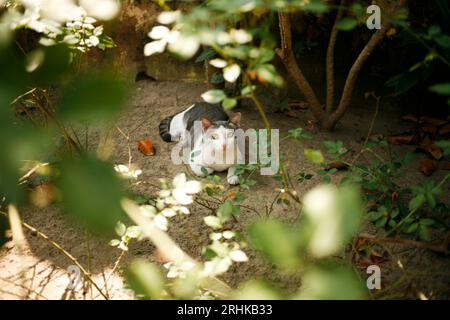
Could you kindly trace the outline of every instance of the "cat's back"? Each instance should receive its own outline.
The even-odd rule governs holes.
[[[206,118],[212,122],[221,121],[228,121],[230,116],[225,112],[220,104],[212,104],[205,102],[199,102],[185,112],[183,117],[186,124],[187,130],[190,130],[193,126],[195,121],[199,121],[202,118]]]

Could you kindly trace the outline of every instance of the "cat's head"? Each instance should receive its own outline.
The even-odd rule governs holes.
[[[233,144],[235,140],[234,131],[240,127],[241,116],[240,112],[233,114],[229,121],[211,121],[203,116],[201,119],[201,123],[204,134],[204,141],[211,144],[214,149],[221,149],[225,150],[229,146]]]

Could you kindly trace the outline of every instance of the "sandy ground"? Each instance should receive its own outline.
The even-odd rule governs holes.
[[[173,165],[170,160],[171,145],[163,142],[158,136],[158,123],[165,117],[171,115],[198,100],[205,88],[204,84],[180,82],[162,82],[140,81],[136,85],[132,100],[117,125],[125,133],[130,135],[130,143],[115,129],[112,133],[115,146],[112,158],[115,163],[128,163],[128,145],[131,146],[132,162],[144,171],[140,178],[144,182],[135,188],[136,193],[154,193],[159,178],[172,177],[185,170],[184,166]],[[69,278],[66,270],[73,262],[54,248],[46,240],[26,230],[28,245],[23,253],[10,242],[0,250],[0,299],[102,299],[98,292],[87,283],[81,284],[74,290],[68,290]],[[120,271],[128,262],[137,257],[141,257],[156,261],[154,247],[147,241],[133,243],[115,271],[111,273],[120,254],[119,250],[108,246],[108,238],[88,234],[81,228],[66,220],[57,204],[44,209],[30,207],[20,208],[23,220],[63,247],[90,271],[95,282],[103,288],[107,278],[107,291],[110,299],[131,299],[133,295],[125,286]],[[449,298],[450,266],[448,257],[428,251],[401,246],[388,246],[389,260],[381,264],[384,285],[389,286],[399,281],[392,293],[394,298],[418,298],[419,291],[432,298]],[[359,150],[366,135],[374,109],[374,101],[356,100],[352,109],[333,133],[322,132],[310,127],[308,123],[312,118],[308,111],[296,111],[298,118],[289,117],[282,113],[271,114],[272,128],[280,128],[282,137],[290,129],[299,127],[308,128],[314,135],[314,140],[304,142],[307,147],[321,147],[322,140],[342,140],[347,147]],[[191,216],[176,218],[172,221],[169,233],[192,257],[200,257],[202,246],[208,243],[208,229],[201,227],[203,217],[209,214],[208,209],[194,204]],[[298,287],[299,281],[276,271],[255,252],[248,248],[249,262],[233,267],[223,278],[232,286],[236,286],[243,281],[255,277],[267,279],[289,292]],[[255,185],[244,203],[262,213],[271,202],[279,185],[273,178],[259,176]],[[386,134],[402,132],[409,125],[401,121],[395,106],[382,104],[373,132]],[[303,145],[299,142],[288,142],[282,145],[282,151],[287,155],[287,165],[291,173],[302,171],[314,173],[315,169],[303,156]],[[425,159],[426,155],[420,155],[409,167],[399,182],[404,185],[412,185],[425,178],[417,169],[418,162]],[[257,112],[250,106],[244,106],[240,110],[243,114],[242,123],[245,128],[262,128],[263,124]],[[155,141],[156,156],[145,157],[136,149],[136,141],[146,138]],[[259,216],[252,211],[243,209],[241,216],[232,228],[244,231],[249,224]],[[296,221],[297,211],[281,205],[276,206],[272,216],[288,221]],[[297,191],[302,194],[320,181],[316,178],[297,186]],[[91,133],[90,142],[95,146],[99,138],[99,133]],[[413,149],[409,146],[394,149],[400,153]],[[433,174],[433,178],[437,179],[446,173],[440,170]],[[448,186],[444,193],[448,199],[449,191]],[[368,225],[365,232],[374,232]]]

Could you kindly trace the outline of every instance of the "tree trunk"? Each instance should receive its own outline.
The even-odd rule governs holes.
[[[326,120],[326,115],[314,91],[297,64],[293,50],[292,51],[291,28],[289,14],[284,12],[279,12],[279,24],[281,39],[281,48],[275,50],[280,58],[289,74],[303,94],[309,104],[309,107],[317,120],[322,123]]]

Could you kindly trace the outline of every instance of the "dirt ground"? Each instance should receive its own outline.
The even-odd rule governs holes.
[[[130,135],[129,143],[116,129],[111,132],[115,145],[112,160],[118,164],[128,162],[128,144],[131,148],[132,162],[142,169],[141,184],[135,187],[136,193],[154,193],[159,178],[170,178],[185,170],[185,166],[176,166],[170,162],[171,144],[166,144],[158,137],[158,123],[164,118],[199,100],[200,94],[205,91],[205,85],[200,83],[138,81],[133,96],[117,125],[123,132]],[[26,231],[27,247],[23,253],[10,242],[0,250],[0,299],[103,299],[95,289],[90,290],[87,282],[73,290],[68,290],[69,278],[66,270],[73,262],[36,234]],[[43,209],[28,207],[20,208],[23,221],[36,228],[65,249],[90,271],[95,282],[103,287],[107,278],[107,291],[110,299],[130,299],[134,296],[125,286],[120,271],[128,262],[137,257],[147,258],[156,262],[154,248],[148,241],[134,242],[116,269],[111,273],[120,254],[119,250],[108,245],[110,239],[89,234],[65,218],[57,204]],[[380,264],[384,287],[394,286],[388,293],[393,298],[419,298],[420,292],[430,298],[450,298],[450,262],[448,257],[433,252],[400,245],[386,247],[390,259]],[[297,118],[288,116],[284,113],[275,113],[270,116],[273,128],[280,128],[280,136],[285,135],[289,129],[300,127],[307,128],[314,134],[314,140],[303,142],[306,146],[320,148],[323,140],[342,140],[347,147],[359,150],[366,135],[374,110],[374,100],[356,99],[353,107],[333,133],[322,132],[310,125],[311,116],[308,111],[296,111]],[[208,229],[202,227],[202,218],[209,214],[208,210],[198,205],[193,205],[190,216],[174,218],[170,225],[169,234],[193,257],[201,257],[201,247],[208,242]],[[298,281],[276,271],[261,258],[257,252],[247,249],[250,261],[233,267],[223,278],[233,287],[252,277],[264,278],[289,292],[298,287]],[[255,184],[244,203],[263,213],[275,195],[279,184],[271,177],[258,176]],[[372,132],[384,134],[402,133],[409,125],[400,119],[398,108],[391,102],[383,102]],[[314,173],[315,169],[304,157],[302,142],[286,142],[281,147],[287,158],[287,165],[291,173],[302,171]],[[398,182],[403,185],[413,185],[425,178],[417,169],[418,163],[427,156],[419,155],[406,169],[405,173]],[[239,111],[243,113],[242,123],[245,128],[263,128],[262,120],[252,106],[244,106]],[[144,138],[154,140],[157,155],[145,157],[137,150],[136,141]],[[272,216],[288,221],[296,221],[297,211],[281,205],[276,206]],[[244,208],[234,228],[243,231],[258,215]],[[300,195],[319,182],[319,177],[296,186]],[[413,146],[395,147],[394,151],[401,153],[412,150]],[[99,138],[99,133],[92,133],[90,137],[91,145],[95,145]],[[438,169],[431,178],[438,179],[447,172]],[[373,227],[365,226],[364,232],[374,233]],[[450,189],[447,185],[444,193],[448,199]],[[364,278],[364,270],[359,271]]]

